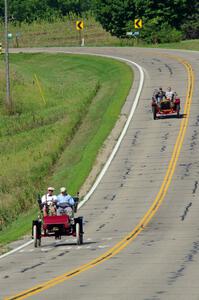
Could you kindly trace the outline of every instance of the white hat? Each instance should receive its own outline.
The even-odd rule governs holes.
[[[48,191],[53,191],[56,190],[52,187],[48,187]]]
[[[60,190],[62,193],[65,192],[66,192],[66,188],[65,187],[61,187]]]

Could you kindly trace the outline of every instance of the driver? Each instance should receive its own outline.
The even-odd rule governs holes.
[[[55,206],[57,199],[57,198],[54,194],[53,196],[54,188],[52,187],[48,187],[47,194],[43,195],[41,199],[42,204],[43,208],[43,213],[44,217],[48,215],[50,213],[51,215],[55,215],[56,213],[56,204]]]
[[[57,215],[61,215],[63,212],[69,216],[72,221],[73,218],[73,207],[75,204],[75,202],[73,198],[68,193],[67,195],[67,191],[65,187],[62,187],[60,190],[61,193],[57,196]]]
[[[164,101],[163,100],[165,97],[165,93],[162,88],[163,87],[160,87],[157,94],[158,100],[158,102]]]

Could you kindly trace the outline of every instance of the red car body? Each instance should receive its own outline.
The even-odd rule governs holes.
[[[169,99],[163,100],[165,101],[160,101],[159,103],[154,99],[152,99],[152,104],[151,102],[153,117],[155,119],[158,117],[163,115],[164,116],[169,115],[176,114],[179,119],[180,115],[180,98],[177,98],[173,101],[172,101]]]

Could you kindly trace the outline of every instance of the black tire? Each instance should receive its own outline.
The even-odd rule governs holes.
[[[180,105],[178,103],[176,106],[177,118],[180,118]]]
[[[80,230],[80,224],[78,223],[76,223],[76,237],[77,245],[80,245],[81,244],[81,240],[80,235],[81,237]]]
[[[37,247],[38,245],[37,232],[37,227],[35,224],[33,227],[33,235],[34,243],[34,247]]]
[[[36,224],[33,226],[33,233],[34,245],[35,249],[36,247],[40,247],[41,245],[41,235],[39,234],[39,230]]]
[[[152,106],[152,109],[153,119],[156,120],[156,107],[154,106]]]
[[[41,238],[39,238],[38,241],[38,246],[41,247]]]
[[[80,243],[82,246],[83,242],[83,235],[84,234],[80,233]]]

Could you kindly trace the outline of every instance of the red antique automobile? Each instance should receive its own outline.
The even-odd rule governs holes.
[[[83,244],[83,217],[79,217],[75,218],[71,221],[71,218],[66,214],[65,214],[57,216],[57,215],[38,217],[38,219],[32,221],[32,237],[34,240],[34,246],[36,247],[41,246],[41,239],[47,237],[55,237],[55,239],[61,239],[62,236],[71,236],[76,237],[76,242],[78,245]],[[75,197],[74,198],[76,204],[74,208],[73,207],[75,213],[76,211],[79,198]],[[41,205],[41,203],[38,204]]]
[[[171,100],[170,98],[162,100],[158,102],[157,101],[153,96],[151,106],[152,106],[152,110],[153,118],[154,120],[159,117],[162,116],[177,114],[176,115],[179,119],[180,115],[180,99],[179,97],[175,97],[175,99]]]

